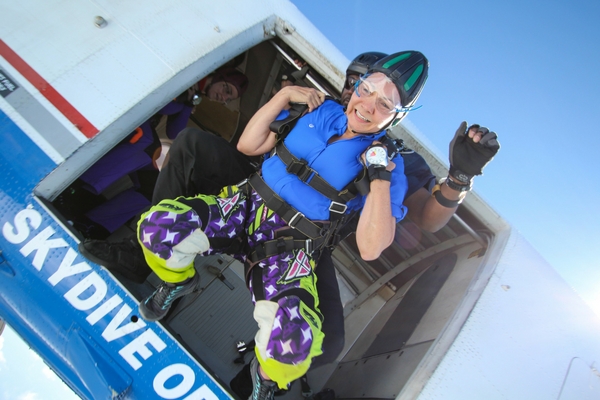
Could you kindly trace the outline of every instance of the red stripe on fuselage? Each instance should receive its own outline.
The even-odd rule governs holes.
[[[0,38],[0,55],[5,59],[24,77],[55,107],[89,139],[98,133],[98,129],[93,125],[59,93],[43,78],[3,41]]]

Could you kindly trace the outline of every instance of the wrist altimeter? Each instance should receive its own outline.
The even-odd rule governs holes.
[[[378,179],[387,181],[391,181],[391,172],[386,170],[388,163],[388,157],[387,150],[382,144],[377,144],[369,147],[365,154],[366,165],[370,181]]]

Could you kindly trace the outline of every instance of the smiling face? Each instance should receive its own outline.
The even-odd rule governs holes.
[[[395,85],[383,73],[375,73],[365,78],[363,83],[352,96],[346,110],[346,114],[348,118],[348,129],[354,133],[371,133],[378,132],[389,125],[396,115],[394,107],[400,104],[400,97]]]
[[[210,85],[206,94],[210,100],[220,102],[226,104],[230,101],[235,100],[238,96],[238,91],[236,87],[230,83],[222,81],[216,82]]]

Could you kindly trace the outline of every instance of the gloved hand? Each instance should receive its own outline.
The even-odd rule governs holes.
[[[465,184],[470,184],[474,175],[481,175],[485,166],[491,161],[500,148],[496,133],[490,131],[486,128],[476,124],[472,125],[467,129],[467,122],[463,121],[456,132],[454,137],[449,147],[450,175],[457,180]],[[471,129],[476,130],[475,136],[481,136],[480,140],[476,143],[468,134]]]

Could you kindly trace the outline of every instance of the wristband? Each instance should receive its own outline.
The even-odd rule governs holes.
[[[432,194],[435,198],[438,203],[444,207],[449,208],[456,208],[461,203],[462,199],[456,200],[452,200],[448,199],[442,194],[440,184],[436,184],[433,189]]]
[[[372,165],[368,167],[368,172],[369,180],[372,181],[376,179],[378,179],[386,181],[391,182],[391,172],[386,170],[385,167],[384,167]]]
[[[472,184],[470,183],[465,185],[463,184],[459,184],[455,182],[449,177],[445,178],[440,179],[440,185],[445,182],[448,187],[456,191],[462,192],[466,192],[471,190],[472,188]]]

